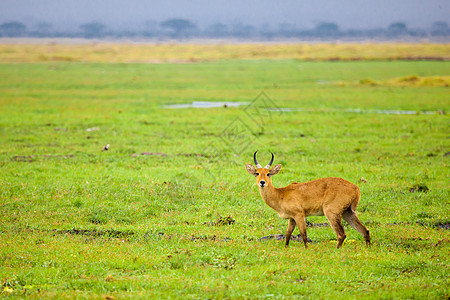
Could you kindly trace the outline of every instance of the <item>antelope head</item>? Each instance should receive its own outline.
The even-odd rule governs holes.
[[[256,156],[257,150],[254,154],[254,162],[256,166],[256,167],[250,164],[246,164],[246,169],[248,173],[255,176],[257,184],[260,188],[264,188],[268,186],[272,186],[272,183],[271,176],[275,175],[280,171],[282,166],[279,164],[271,168],[272,162],[273,164],[274,156],[272,152],[272,157],[269,163],[264,167],[261,166],[258,162]]]

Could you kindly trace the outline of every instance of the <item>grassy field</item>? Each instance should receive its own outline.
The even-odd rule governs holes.
[[[118,56],[111,57],[107,52],[80,58],[79,46],[63,46],[74,62],[39,58],[41,47],[63,47],[58,45],[2,45],[0,49],[0,238],[0,297],[119,299],[136,298],[270,298],[346,299],[353,298],[382,299],[446,299],[450,298],[449,261],[450,221],[449,150],[449,91],[450,61],[390,61],[389,55],[380,54],[377,60],[337,61],[329,54],[326,61],[307,61],[288,56],[224,57],[210,49],[216,59],[197,58],[188,64],[163,62],[185,60],[184,56],[157,57],[153,55],[119,58],[125,45],[118,46]],[[336,249],[336,236],[324,217],[309,217],[308,234],[312,241],[308,250],[295,240],[286,250],[283,241],[259,238],[286,232],[287,221],[279,218],[261,199],[254,180],[243,167],[257,149],[261,163],[268,163],[271,150],[283,168],[273,180],[276,187],[328,176],[342,177],[360,186],[362,196],[358,209],[360,220],[370,229],[373,245],[367,248],[361,235],[345,224],[347,239],[342,249]],[[239,107],[172,109],[164,105],[198,102],[247,102]],[[418,52],[420,44],[402,58],[431,55]],[[386,45],[385,53],[406,51],[397,45]],[[157,64],[117,63],[123,61],[143,61],[157,58]],[[110,45],[82,45],[90,53]],[[443,58],[449,45],[437,45]],[[109,151],[101,151],[109,143]]]

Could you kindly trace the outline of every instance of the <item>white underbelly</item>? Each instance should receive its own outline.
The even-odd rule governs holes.
[[[320,210],[313,212],[312,212],[307,216],[324,216],[324,214],[323,210],[320,209]]]
[[[290,219],[293,217],[291,217],[286,214],[278,212],[280,218],[286,219]]]

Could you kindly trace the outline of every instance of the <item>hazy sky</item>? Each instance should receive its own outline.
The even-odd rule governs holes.
[[[36,24],[43,21],[49,22],[62,29],[77,28],[80,24],[93,21],[99,21],[113,28],[128,27],[134,28],[143,26],[148,21],[159,22],[169,18],[180,17],[192,20],[200,27],[219,22],[228,24],[235,23],[243,23],[255,25],[265,24],[276,28],[282,23],[292,23],[301,28],[311,28],[323,21],[334,22],[344,29],[354,28],[359,29],[380,27],[385,28],[391,23],[400,21],[406,23],[409,28],[428,28],[436,21],[444,21],[450,23],[450,0],[382,0],[378,1],[362,0],[281,0],[277,1],[273,0],[220,0],[216,1],[208,0],[168,0],[164,1],[154,0],[147,1],[143,0],[0,0],[0,23],[11,21],[20,21],[31,27]]]

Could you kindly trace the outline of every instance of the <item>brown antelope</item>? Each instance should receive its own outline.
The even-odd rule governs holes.
[[[361,196],[359,187],[341,178],[330,177],[318,179],[310,182],[300,183],[295,182],[283,188],[274,188],[271,177],[279,172],[282,166],[279,164],[271,168],[274,157],[273,153],[269,164],[263,167],[258,163],[256,156],[257,150],[254,154],[254,160],[256,167],[250,164],[246,164],[246,169],[248,173],[255,176],[260,193],[265,203],[278,212],[280,217],[289,220],[286,235],[285,245],[288,246],[293,231],[297,225],[304,243],[307,248],[306,217],[311,216],[326,216],[330,224],[337,236],[337,248],[341,247],[346,237],[341,221],[342,217],[356,230],[364,237],[367,245],[370,245],[370,238],[369,231],[356,216],[356,208]]]

